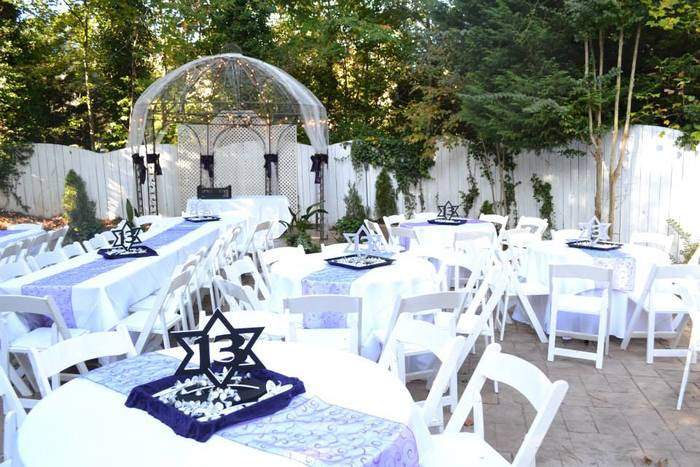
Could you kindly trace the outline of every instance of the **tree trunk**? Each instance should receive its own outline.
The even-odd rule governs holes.
[[[610,152],[609,179],[609,198],[608,221],[610,224],[610,235],[613,236],[615,231],[615,210],[616,206],[614,168],[617,164],[618,154],[619,116],[620,111],[619,106],[621,94],[622,66],[622,60],[624,40],[624,30],[620,26],[618,37],[618,47],[617,56],[615,94],[613,125]]]
[[[609,185],[610,196],[609,203],[609,221],[611,224],[611,234],[614,234],[614,212],[616,208],[616,200],[613,195],[615,192],[617,183],[621,175],[626,155],[629,138],[629,134],[631,115],[631,109],[634,92],[635,77],[641,28],[641,23],[637,25],[635,33],[635,38],[628,90],[627,96],[625,120],[623,132],[617,153],[618,155],[616,162],[612,159],[614,149],[611,149],[611,159]],[[616,138],[612,143],[617,144]]]
[[[90,43],[89,42],[89,24],[88,3],[86,0],[83,5],[85,10],[84,12],[83,29],[84,36],[83,39],[83,62],[84,80],[89,134],[89,147],[92,152],[95,148],[95,144],[94,140],[95,136],[94,119],[92,110],[91,89],[89,74],[89,55],[88,57]]]

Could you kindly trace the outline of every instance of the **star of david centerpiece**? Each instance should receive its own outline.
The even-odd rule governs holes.
[[[458,217],[458,213],[459,205],[455,206],[448,200],[444,205],[438,205],[438,214],[437,218],[440,219],[451,220],[456,217]]]
[[[347,243],[353,247],[352,249],[355,254],[360,255],[372,254],[380,251],[382,245],[378,235],[370,232],[363,224],[356,233],[342,233]],[[362,241],[364,237],[366,240],[365,245],[367,245],[367,249],[361,249]]]
[[[131,249],[133,245],[141,243],[141,240],[139,236],[142,231],[141,227],[137,227],[130,225],[126,220],[122,220],[115,229],[112,229],[111,232],[115,237],[112,247],[117,248],[122,248],[127,250]]]
[[[262,333],[264,327],[242,328],[234,328],[219,309],[216,309],[204,327],[198,331],[179,331],[173,334],[187,354],[176,371],[176,375],[182,376],[205,375],[214,386],[221,388],[227,387],[237,372],[266,368],[252,350],[253,346]],[[187,367],[195,353],[195,346],[198,350],[199,366],[192,368]],[[223,328],[223,333],[215,334],[218,330],[213,328],[219,322]],[[212,355],[212,347],[214,345],[217,356]],[[223,378],[217,377],[217,372],[221,374]],[[221,347],[221,342],[229,344]],[[212,365],[216,364],[216,368]]]
[[[593,243],[597,243],[600,241],[605,241],[609,240],[608,231],[611,224],[602,222],[595,215],[587,222],[578,224],[581,232],[581,238],[588,239]]]

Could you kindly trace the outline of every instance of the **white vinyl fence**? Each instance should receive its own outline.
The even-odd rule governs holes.
[[[674,144],[679,132],[663,128],[647,126],[634,126],[631,133],[628,158],[618,190],[617,225],[620,239],[627,240],[632,231],[667,232],[666,218],[678,218],[692,233],[700,233],[700,221],[695,203],[700,202],[700,165],[697,152],[680,149]],[[130,149],[98,154],[78,148],[47,144],[36,144],[33,155],[17,187],[17,192],[31,214],[47,217],[61,214],[65,175],[72,168],[85,179],[89,196],[96,204],[98,217],[108,218],[123,216],[126,198],[134,199],[134,184]],[[532,195],[531,177],[533,173],[553,185],[555,228],[572,228],[592,216],[595,187],[595,165],[592,157],[567,158],[551,152],[539,155],[523,154],[518,157],[515,179],[521,182],[516,189],[518,214],[538,216],[538,206]],[[373,210],[376,179],[380,170],[373,167],[355,169],[350,158],[350,143],[340,143],[329,147],[329,161],[325,176],[327,222],[332,225],[345,211],[344,199],[350,182],[354,182],[366,205]],[[459,202],[459,191],[468,191],[467,170],[468,153],[467,147],[441,148],[436,152],[436,164],[431,170],[431,178],[422,184],[426,210],[436,211],[436,200]],[[176,167],[177,147],[164,145],[160,149],[163,175],[159,181],[160,211],[166,215],[178,215],[182,209]],[[292,209],[298,206],[302,209],[317,201],[317,186],[310,171],[312,148],[306,145],[297,144],[297,172],[298,200],[291,200]],[[476,167],[475,173],[479,182],[480,194],[470,215],[475,216],[484,199],[491,201],[491,188]],[[12,199],[0,200],[0,208],[22,210]],[[399,196],[399,210],[403,209],[403,199]]]

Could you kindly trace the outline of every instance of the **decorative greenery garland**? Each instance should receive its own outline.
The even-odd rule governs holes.
[[[550,230],[554,228],[554,212],[553,197],[551,193],[552,188],[551,183],[543,181],[540,177],[535,174],[532,174],[531,180],[533,191],[533,195],[536,201],[540,204],[539,209],[540,217],[548,220]]]

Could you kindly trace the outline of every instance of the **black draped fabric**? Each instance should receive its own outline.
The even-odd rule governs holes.
[[[209,178],[212,179],[214,178],[214,155],[201,154],[200,157],[200,164],[201,168],[207,171]]]
[[[269,178],[272,176],[272,163],[278,164],[278,155],[276,154],[265,154],[264,157],[265,161],[264,165],[265,169],[266,177]]]
[[[147,159],[146,159],[148,164],[154,164],[154,171],[155,175],[162,175],[162,169],[160,165],[160,160],[159,162],[160,155],[157,153],[150,153],[146,155]]]
[[[315,183],[320,185],[321,180],[321,176],[323,169],[323,164],[328,164],[328,154],[315,154],[311,157],[312,161],[311,172],[315,172]]]
[[[132,154],[132,161],[135,166],[137,166],[138,174],[138,181],[140,184],[144,184],[146,179],[146,167],[144,162],[144,158],[138,154]]]

